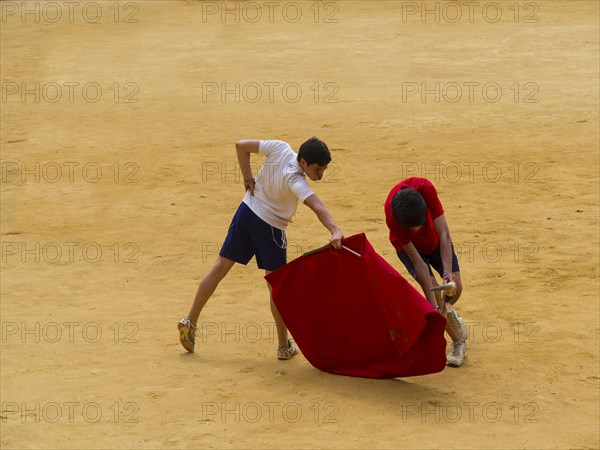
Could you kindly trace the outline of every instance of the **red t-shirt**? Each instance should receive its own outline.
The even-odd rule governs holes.
[[[390,231],[389,238],[395,249],[399,252],[404,251],[403,246],[411,241],[419,252],[425,254],[432,254],[439,244],[440,239],[434,225],[433,220],[445,213],[438,197],[436,189],[431,182],[423,178],[413,177],[405,180],[396,185],[390,192],[385,203],[385,207],[386,223]],[[391,206],[394,195],[403,188],[412,188],[418,191],[422,196],[427,206],[426,216],[426,220],[423,226],[416,232],[400,225],[394,217]]]

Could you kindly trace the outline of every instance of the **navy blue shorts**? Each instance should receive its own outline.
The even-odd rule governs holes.
[[[428,267],[430,275],[433,276],[432,267],[443,277],[443,265],[441,257],[440,245],[439,245],[432,254],[425,254],[419,253],[425,263]],[[416,274],[413,263],[408,255],[404,252],[397,252],[398,256],[409,272],[416,279]],[[457,257],[452,244],[452,272],[458,272],[460,271]]]
[[[286,264],[287,254],[287,243],[285,231],[271,226],[256,215],[246,204],[242,203],[236,212],[230,225],[227,236],[220,251],[219,255],[244,265],[248,264],[252,257],[256,256],[258,268],[273,271]]]

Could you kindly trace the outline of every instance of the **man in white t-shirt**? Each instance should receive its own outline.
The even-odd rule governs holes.
[[[236,150],[246,192],[243,201],[234,216],[218,258],[210,271],[202,278],[189,314],[178,323],[181,344],[189,352],[194,353],[196,323],[201,311],[220,282],[227,274],[236,262],[246,265],[254,255],[258,266],[267,274],[286,264],[286,250],[287,244],[285,230],[297,209],[298,200],[314,211],[318,218],[331,234],[330,242],[333,247],[340,249],[343,234],[318,196],[308,186],[306,176],[314,181],[319,181],[331,160],[330,153],[325,143],[314,137],[301,145],[297,155],[286,142],[274,140],[241,140],[236,143]],[[275,320],[278,337],[278,358],[283,360],[292,358],[298,351],[296,347],[288,338],[287,329],[271,297],[271,310]],[[266,156],[266,160],[255,178],[250,163],[251,152]]]

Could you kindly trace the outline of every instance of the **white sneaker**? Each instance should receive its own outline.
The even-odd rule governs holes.
[[[287,348],[283,347],[278,347],[277,353],[279,361],[280,360],[287,360],[298,354],[298,350],[296,346],[288,339],[288,346]]]
[[[451,352],[447,356],[447,365],[451,367],[460,367],[467,355],[466,349],[467,345],[465,338],[460,340],[454,341],[452,343],[452,348]]]

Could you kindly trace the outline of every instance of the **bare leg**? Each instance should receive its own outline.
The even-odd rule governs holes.
[[[206,304],[211,295],[212,295],[220,282],[227,274],[236,262],[226,258],[219,256],[211,269],[202,279],[199,286],[192,306],[188,315],[194,325],[196,324],[201,311]]]
[[[278,338],[278,347],[288,348],[288,335],[287,328],[273,301],[272,294],[272,289],[269,283],[267,282],[268,287],[270,295],[270,303],[271,311],[275,321]],[[265,275],[267,275],[273,271],[265,270]]]

